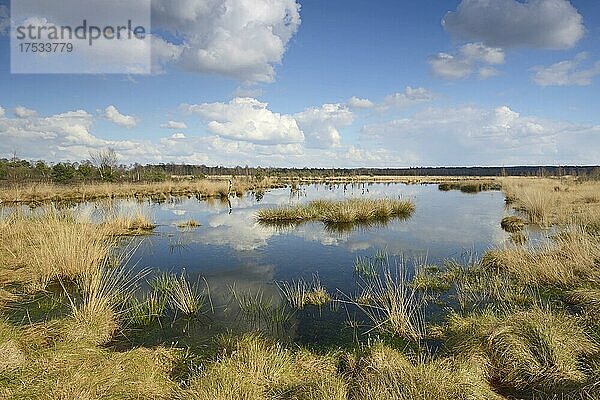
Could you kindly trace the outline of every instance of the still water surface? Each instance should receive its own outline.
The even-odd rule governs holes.
[[[194,198],[181,198],[161,203],[142,203],[145,212],[159,225],[152,236],[143,238],[133,260],[137,267],[179,273],[183,270],[192,278],[201,276],[206,279],[216,302],[225,298],[231,287],[239,291],[254,292],[261,291],[271,296],[277,293],[276,281],[288,281],[300,278],[310,279],[316,274],[330,293],[352,293],[356,288],[356,277],[352,268],[357,257],[372,256],[377,250],[385,250],[390,256],[401,255],[409,265],[412,260],[434,264],[450,259],[464,262],[470,257],[479,255],[488,248],[498,246],[509,240],[509,235],[500,228],[500,219],[512,211],[505,209],[504,196],[499,190],[470,194],[457,191],[439,191],[436,185],[360,184],[331,186],[321,185],[302,186],[300,190],[276,189],[257,196],[252,194],[231,199],[231,205],[221,201],[199,201]],[[311,222],[284,229],[260,224],[256,221],[256,211],[261,208],[293,204],[319,199],[340,199],[347,197],[392,198],[411,199],[415,205],[415,211],[409,219],[393,220],[384,226],[358,227],[349,232],[336,232],[326,229],[321,222]],[[345,317],[336,313],[312,310],[297,314],[298,323],[295,334],[297,340],[307,342],[322,340],[323,336],[335,336]],[[192,229],[180,229],[177,224],[190,219],[198,221],[202,226]],[[81,212],[95,213],[102,205],[90,203],[77,206]],[[126,211],[130,207],[140,207],[134,200],[118,200],[116,206]]]

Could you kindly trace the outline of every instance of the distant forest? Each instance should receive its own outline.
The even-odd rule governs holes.
[[[105,181],[115,182],[124,181],[133,182],[138,181],[153,182],[184,177],[201,179],[205,177],[218,175],[249,176],[261,179],[266,176],[311,177],[350,176],[360,175],[375,176],[554,176],[575,175],[583,178],[600,179],[600,166],[521,166],[499,167],[422,167],[400,168],[300,168],[255,167],[241,166],[232,167],[178,164],[119,165],[115,154],[103,152],[92,156],[90,160],[79,162],[50,164],[43,161],[30,161],[18,159],[0,159],[0,183],[6,184],[28,182],[50,182],[64,184],[84,182]]]

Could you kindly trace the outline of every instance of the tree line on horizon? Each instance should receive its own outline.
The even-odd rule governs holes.
[[[10,183],[39,182],[63,184],[101,182],[158,182],[179,177],[202,179],[208,176],[223,176],[252,177],[260,179],[265,176],[309,177],[356,176],[483,176],[487,177],[500,176],[576,176],[592,179],[600,179],[600,166],[520,166],[498,167],[421,167],[399,168],[296,168],[236,166],[232,167],[167,163],[143,165],[139,164],[127,165],[118,164],[116,154],[109,152],[100,152],[92,155],[90,159],[79,162],[67,162],[49,163],[42,160],[30,161],[16,158],[8,159],[4,158],[0,159],[0,183]]]

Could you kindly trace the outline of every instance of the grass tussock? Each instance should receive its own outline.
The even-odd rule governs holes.
[[[484,255],[482,262],[487,267],[505,271],[519,281],[526,284],[547,285],[561,287],[568,287],[584,282],[599,282],[600,276],[600,268],[598,262],[600,258],[600,237],[590,235],[580,228],[572,228],[556,236],[552,242],[539,249],[520,246],[512,247],[490,251]]]
[[[105,264],[101,264],[95,269],[87,272],[78,278],[78,284],[81,299],[72,301],[72,317],[68,320],[66,332],[70,340],[77,341],[90,341],[96,345],[101,345],[109,342],[119,327],[119,321],[123,311],[123,306],[134,293],[139,281],[144,273],[133,274],[122,267],[112,267]]]
[[[522,231],[525,225],[524,221],[520,218],[515,216],[506,216],[508,217],[504,217],[501,221],[501,226],[504,231],[511,233],[517,233]]]
[[[26,343],[22,331],[16,340],[23,349],[18,362],[13,364],[9,370],[0,371],[3,382],[0,392],[7,399],[35,399],[40,398],[73,400],[86,399],[120,399],[125,398],[148,399],[171,399],[177,385],[169,378],[173,363],[179,355],[172,350],[162,347],[154,349],[139,349],[123,352],[116,352],[98,347],[79,344],[61,340],[48,347],[34,347]]]
[[[575,386],[581,387],[590,382],[589,368],[591,360],[598,355],[598,344],[588,336],[575,317],[541,308],[534,308],[528,311],[517,312],[500,317],[488,312],[461,317],[455,315],[450,317],[448,325],[450,340],[448,347],[457,353],[463,354],[484,355],[489,364],[489,372],[491,379],[499,382],[503,386],[519,391],[534,391],[540,393],[557,393]]]
[[[197,221],[193,219],[188,219],[190,220],[183,221],[177,224],[178,227],[181,228],[189,228],[191,229],[196,228],[201,226],[201,224]]]
[[[442,191],[459,190],[464,193],[478,193],[483,191],[498,190],[502,190],[502,184],[494,180],[458,180],[460,181],[446,182],[440,183],[437,188]]]
[[[178,277],[172,277],[168,287],[168,299],[173,309],[179,312],[189,318],[199,317],[205,311],[205,306],[210,303],[210,294],[208,289],[208,285],[205,280],[203,286],[198,279],[196,282],[190,282],[184,272]]]
[[[24,215],[18,214],[11,217],[5,228],[0,234],[0,262],[4,269],[0,275],[9,280],[19,281],[29,286],[33,290],[44,289],[51,280],[58,278],[73,280],[82,275],[95,270],[111,256],[111,250],[115,244],[115,240],[110,229],[85,222],[79,222],[69,216],[61,215],[55,211],[49,211],[41,215]]]
[[[114,235],[119,235],[123,236],[132,235],[139,235],[150,234],[157,226],[151,222],[148,217],[142,214],[137,214],[132,217],[120,216],[107,220],[103,223],[110,232]]]
[[[308,282],[303,279],[298,279],[297,281],[285,282],[277,282],[277,285],[283,297],[293,309],[302,309],[307,305],[312,305],[321,308],[332,301],[332,298],[325,287],[321,283],[317,275],[314,275],[312,281]]]
[[[294,206],[262,209],[257,212],[257,219],[261,222],[267,223],[290,222],[301,222],[314,220],[323,222],[327,224],[341,224],[364,223],[383,221],[387,221],[393,218],[405,218],[411,215],[414,210],[414,205],[411,201],[387,199],[349,199],[340,201],[322,200],[313,201],[307,204]]]
[[[234,399],[257,400],[279,399],[312,400],[346,400],[346,384],[337,373],[334,358],[326,356],[317,356],[307,351],[292,352],[280,346],[253,335],[248,335],[239,340],[224,344],[221,357],[193,379],[189,387],[179,398],[199,400],[225,400]]]
[[[403,266],[393,269],[386,265],[380,274],[365,280],[361,284],[361,294],[357,299],[350,302],[361,310],[371,322],[374,329],[392,334],[413,341],[418,341],[425,337],[425,328],[422,298],[419,293],[406,277],[406,272]]]
[[[355,361],[354,373],[357,377],[352,383],[349,399],[372,400],[410,400],[414,399],[431,400],[437,400],[472,399],[477,400],[500,399],[504,398],[494,392],[486,379],[485,370],[477,359],[467,360],[444,358],[433,360],[412,360],[403,354],[384,345],[375,345],[369,349],[368,354]]]

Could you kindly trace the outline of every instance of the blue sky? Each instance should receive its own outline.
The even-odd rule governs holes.
[[[0,0],[0,53],[0,158],[16,154],[22,158],[55,161],[84,159],[100,148],[115,147],[123,163],[174,162],[233,165],[350,167],[365,166],[396,167],[449,165],[598,164],[600,160],[600,90],[600,6],[597,2],[557,0],[426,0],[422,1],[254,0],[153,0],[153,26],[158,44],[152,48],[157,67],[151,75],[46,74],[10,74],[8,20],[9,3]],[[188,9],[198,11],[190,21]]]

